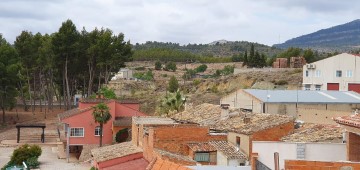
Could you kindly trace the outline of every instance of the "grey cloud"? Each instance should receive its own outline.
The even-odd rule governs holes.
[[[132,43],[150,41],[169,41],[183,44],[192,43],[208,43],[220,39],[254,41],[271,45],[278,42],[278,37],[281,33],[281,39],[284,40],[324,28],[351,21],[357,17],[360,6],[360,2],[349,0],[345,2],[337,0],[328,1],[322,0],[259,0],[255,1],[250,0],[131,0],[8,0],[2,0],[0,4],[0,32],[11,42],[25,29],[33,32],[50,33],[57,31],[63,21],[70,18],[80,31],[84,26],[88,30],[104,27],[112,29],[115,34],[123,32],[126,39],[130,39]]]

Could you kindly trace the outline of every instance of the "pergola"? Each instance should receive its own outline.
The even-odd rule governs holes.
[[[23,128],[42,128],[41,141],[43,144],[45,140],[44,130],[46,127],[45,123],[18,123],[17,125],[16,123],[17,133],[17,143],[19,143],[20,139],[20,129]]]

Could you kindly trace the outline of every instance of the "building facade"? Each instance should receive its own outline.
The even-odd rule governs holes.
[[[349,91],[354,91],[360,93],[360,56],[355,54],[342,53],[319,61],[304,65],[303,68],[303,90],[326,90]]]
[[[95,122],[92,113],[94,111],[93,106],[99,103],[104,102],[108,106],[110,110],[111,118],[107,123],[103,125],[103,132],[102,134],[103,138],[102,140],[103,144],[111,144],[113,141],[113,136],[118,132],[113,130],[120,130],[124,128],[131,128],[131,124],[126,126],[127,122],[123,123],[122,122],[115,124],[113,123],[122,119],[127,119],[133,116],[145,116],[147,115],[139,111],[139,103],[127,101],[120,101],[101,99],[84,99],[80,100],[78,108],[67,111],[58,115],[60,123],[64,124],[65,129],[65,133],[60,137],[64,140],[68,140],[66,138],[68,128],[70,129],[69,140],[69,146],[77,146],[81,148],[84,145],[99,144],[100,132],[99,124]]]

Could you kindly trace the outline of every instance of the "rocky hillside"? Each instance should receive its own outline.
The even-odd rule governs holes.
[[[322,51],[345,51],[360,48],[360,18],[351,22],[340,25],[325,29],[320,30],[313,33],[294,38],[289,40],[284,43],[280,44],[275,44],[274,47],[283,48],[293,47],[306,48],[310,48]]]
[[[280,70],[266,68],[264,69],[248,69],[241,67],[242,63],[225,63],[207,64],[208,68],[204,74],[213,74],[217,69],[221,69],[226,65],[233,65],[240,70],[237,75],[222,76],[215,78],[194,78],[185,82],[182,78],[185,68],[185,64],[177,63],[178,69],[176,72],[172,72],[161,70],[152,70],[154,77],[154,81],[128,81],[121,83],[120,88],[116,90],[116,93],[123,98],[139,100],[141,104],[141,110],[150,114],[156,114],[156,108],[166,93],[166,89],[170,78],[173,74],[178,79],[180,87],[187,97],[187,103],[191,104],[194,106],[204,103],[219,104],[222,97],[240,88],[273,89],[297,89],[302,80],[302,69],[278,69]],[[134,69],[140,67],[144,67],[146,71],[154,68],[154,62],[132,62],[127,64],[127,66]],[[186,69],[198,67],[199,63],[186,64]]]

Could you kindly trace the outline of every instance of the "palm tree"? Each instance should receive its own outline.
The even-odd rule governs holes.
[[[100,103],[93,107],[94,109],[93,114],[92,112],[95,122],[100,124],[100,148],[102,145],[102,140],[103,124],[106,124],[111,118],[112,117],[110,113],[109,108],[106,104],[102,103]]]
[[[164,111],[167,115],[169,111],[174,111],[178,112],[184,109],[184,105],[186,100],[185,96],[181,93],[182,92],[178,89],[176,92],[166,95],[162,102],[161,106],[164,110]]]

